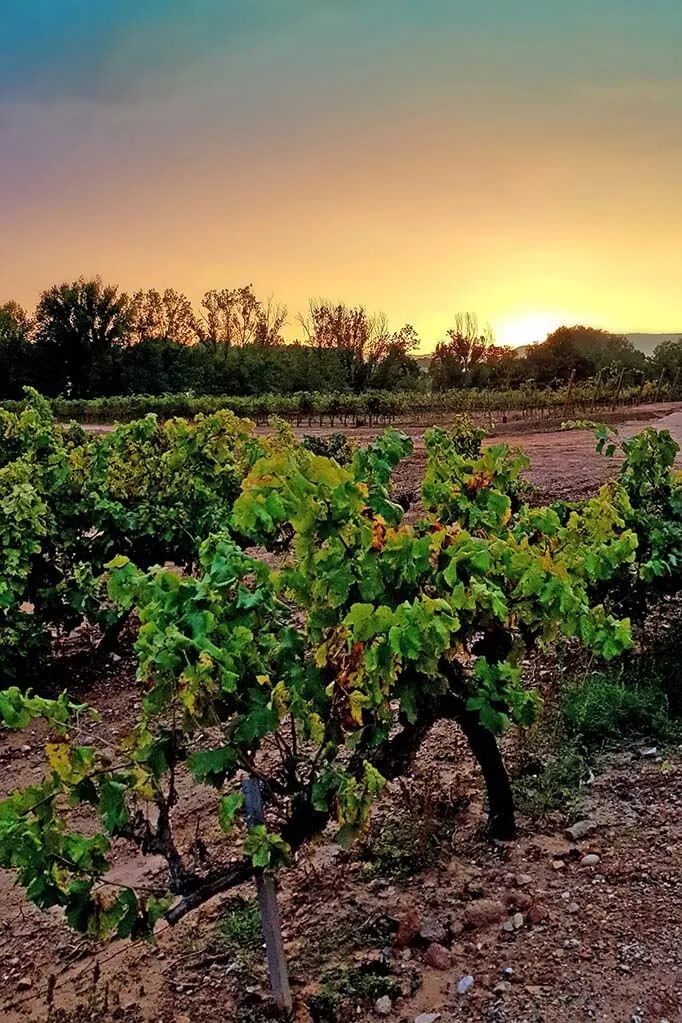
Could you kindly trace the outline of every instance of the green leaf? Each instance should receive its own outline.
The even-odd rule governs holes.
[[[235,817],[244,804],[244,795],[240,792],[236,792],[221,797],[219,804],[219,821],[221,829],[226,833],[230,832],[233,826]]]

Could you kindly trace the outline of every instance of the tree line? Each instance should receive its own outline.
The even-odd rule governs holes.
[[[673,376],[682,364],[682,340],[670,339],[658,347],[650,360],[624,337],[588,327],[563,327],[522,351],[495,344],[490,329],[481,327],[473,314],[459,314],[429,358],[417,354],[429,345],[410,324],[391,330],[385,316],[339,302],[312,299],[306,313],[295,318],[300,339],[286,342],[283,335],[288,309],[275,301],[258,299],[251,285],[206,291],[197,310],[187,296],[172,289],[139,291],[130,296],[98,278],[81,278],[46,288],[31,314],[12,299],[0,306],[0,399],[19,399],[28,385],[51,397],[90,398],[117,395],[179,393],[251,395],[305,391],[363,393],[369,390],[440,391],[462,387],[506,389],[532,382],[541,386],[562,386],[568,379],[610,378],[623,373],[626,385],[657,377],[662,370]]]

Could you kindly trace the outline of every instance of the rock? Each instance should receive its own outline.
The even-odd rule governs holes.
[[[398,922],[398,928],[395,939],[395,943],[397,947],[402,948],[406,947],[413,943],[419,935],[421,927],[421,920],[418,911],[413,908],[408,911]]]
[[[495,995],[502,996],[508,993],[512,990],[512,984],[508,981],[501,981],[497,983],[493,989],[493,992]]]
[[[190,1017],[186,1014],[182,1014],[175,1017],[175,1023],[191,1023]]]
[[[503,904],[500,900],[487,899],[480,899],[468,904],[464,911],[464,917],[466,925],[474,929],[484,927],[500,921],[505,915],[505,908]]]
[[[579,841],[593,832],[597,826],[593,821],[587,820],[580,820],[566,830],[566,836],[575,842]]]
[[[528,874],[521,873],[516,875],[515,882],[519,887],[523,887],[531,883],[532,883],[532,876]]]
[[[465,994],[473,988],[474,984],[474,978],[470,975],[464,975],[458,982],[456,987],[457,993],[461,995]]]
[[[657,747],[647,747],[649,748],[644,748],[639,751],[640,757],[645,758],[651,758],[656,756],[658,752]]]
[[[552,862],[552,866],[554,870],[562,870],[565,866],[565,861],[562,859],[554,859]]]
[[[448,926],[448,929],[452,938],[455,938],[462,934],[464,930],[464,925],[461,920],[451,920]]]
[[[33,981],[29,976],[25,975],[18,980],[17,985],[17,990],[22,991],[29,990],[33,985]]]
[[[531,896],[527,893],[516,890],[511,890],[504,895],[504,902],[507,908],[514,907],[521,910],[528,910],[532,904],[533,900]]]
[[[429,918],[423,924],[420,930],[419,936],[425,941],[431,943],[437,943],[442,944],[446,937],[446,932],[444,927],[436,918]]]
[[[536,997],[542,994],[542,987],[537,985],[525,985],[525,991],[529,994]]]
[[[508,933],[513,933],[514,929],[514,924],[511,918],[504,922],[503,926],[503,930]]]
[[[441,1018],[441,1013],[423,1013],[416,1017],[415,1018],[414,1023],[434,1023]]]
[[[375,1005],[375,1011],[382,1016],[389,1016],[392,1010],[392,1004],[391,999],[388,995],[384,995],[376,1000]]]
[[[514,930],[518,930],[522,927],[524,923],[524,919],[523,915],[518,911],[512,918],[512,922]]]
[[[432,943],[428,948],[425,957],[426,964],[437,970],[446,970],[450,968],[451,964],[451,959],[449,951],[443,945],[436,943]]]
[[[25,744],[21,746],[21,752],[25,754],[30,753],[31,751],[31,746],[27,744]]]
[[[584,856],[581,861],[581,865],[585,867],[592,867],[597,865],[600,861],[600,856],[592,853]]]
[[[549,918],[549,912],[546,906],[541,903],[535,903],[528,912],[528,920],[533,924],[538,924],[547,921]]]
[[[573,902],[568,905],[567,910],[568,914],[574,915],[578,913],[580,908],[578,904]]]
[[[514,974],[514,971],[512,967],[505,967],[502,971],[503,975],[507,978],[511,978]]]

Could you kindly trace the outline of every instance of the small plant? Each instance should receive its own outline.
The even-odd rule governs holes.
[[[579,738],[590,749],[606,742],[631,737],[663,737],[670,732],[671,724],[666,696],[655,678],[647,682],[629,680],[622,674],[594,673],[582,681],[571,686],[565,696],[563,710],[565,723],[569,733]]]
[[[315,1023],[341,1023],[364,1008],[369,1006],[380,997],[387,996],[393,999],[400,995],[400,986],[397,980],[389,974],[386,964],[372,962],[368,967],[344,968],[336,971],[325,978],[318,993],[310,999],[309,1006],[311,1014]]]
[[[560,748],[542,764],[533,764],[532,773],[528,771],[515,780],[513,787],[518,806],[532,818],[539,818],[554,810],[569,810],[578,800],[580,789],[588,779],[589,771],[578,741],[572,740]]]
[[[303,446],[313,454],[333,459],[340,465],[346,465],[352,461],[354,453],[354,446],[343,433],[337,432],[326,436],[304,435],[303,440]]]
[[[250,952],[259,948],[262,942],[259,910],[256,902],[240,902],[233,903],[222,916],[219,923],[217,937],[219,943],[228,950],[234,950],[238,952]]]

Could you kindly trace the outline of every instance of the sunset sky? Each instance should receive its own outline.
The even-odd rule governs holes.
[[[559,322],[584,322],[621,331],[677,331],[682,327],[682,0],[82,0],[0,0],[0,302],[13,297],[32,307],[41,289],[54,281],[98,273],[126,289],[173,286],[198,301],[204,289],[246,284],[289,305],[291,321],[310,296],[337,298],[385,311],[394,327],[412,321],[430,349],[459,311],[474,310],[503,343],[539,340]]]

